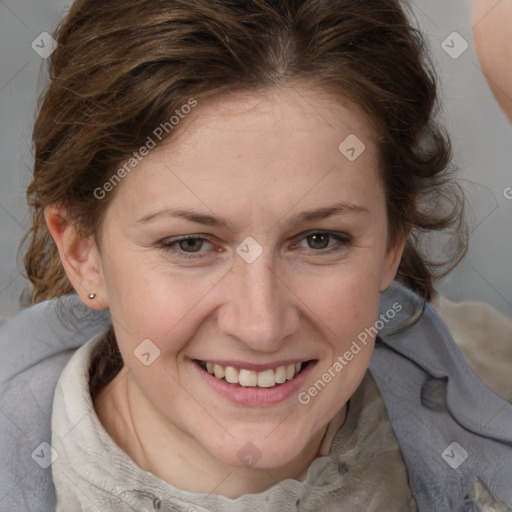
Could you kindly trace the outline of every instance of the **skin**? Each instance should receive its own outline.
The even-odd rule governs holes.
[[[85,304],[97,308],[109,307],[125,367],[100,394],[94,405],[101,423],[119,446],[140,466],[173,485],[192,492],[212,492],[232,498],[265,490],[284,478],[300,478],[317,454],[331,419],[344,423],[347,402],[366,373],[373,347],[374,339],[307,405],[300,404],[296,395],[274,406],[241,407],[220,396],[200,379],[190,360],[228,359],[264,363],[295,358],[318,361],[300,391],[307,390],[350,346],[359,333],[378,319],[379,293],[393,283],[404,242],[388,248],[385,195],[377,173],[378,163],[375,134],[359,108],[304,86],[294,88],[281,87],[256,94],[235,94],[201,102],[181,123],[174,137],[155,149],[119,184],[103,221],[99,248],[92,238],[81,238],[63,210],[55,206],[45,209],[47,224],[58,246],[66,272]],[[166,215],[141,223],[140,219],[165,208],[185,209],[226,219],[228,227],[216,227]],[[198,243],[202,258],[185,260],[183,246],[165,250],[159,242],[178,236],[200,234],[210,237],[211,242]],[[322,219],[292,223],[292,218],[306,211],[328,207],[341,202],[360,207],[362,211],[344,211]],[[357,134],[367,149],[352,163],[337,148],[349,134]],[[132,353],[144,339],[150,339],[162,352],[150,366],[143,365]],[[250,265],[236,253],[237,246],[250,235],[264,250]],[[237,452],[250,442],[258,448],[261,457],[252,467],[245,467]],[[349,235],[353,240],[346,244],[333,238],[308,238],[312,230]],[[92,302],[86,296],[91,290],[98,294]]]
[[[509,64],[512,60],[512,33],[510,29],[512,25],[512,0],[476,0],[473,7],[472,18],[473,33],[476,51],[480,65],[490,88],[496,100],[510,122],[512,122],[512,68]]]

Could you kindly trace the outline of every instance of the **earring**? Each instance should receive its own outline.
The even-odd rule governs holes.
[[[93,299],[96,297],[96,293],[89,293],[88,298],[92,300]]]

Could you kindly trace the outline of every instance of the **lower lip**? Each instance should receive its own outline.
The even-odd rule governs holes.
[[[249,407],[262,407],[275,405],[285,401],[292,396],[297,394],[302,385],[316,364],[316,361],[310,361],[302,371],[292,379],[283,383],[270,388],[248,387],[244,387],[228,383],[223,379],[219,379],[211,375],[205,370],[195,361],[193,361],[193,366],[207,385],[217,393],[238,405]]]

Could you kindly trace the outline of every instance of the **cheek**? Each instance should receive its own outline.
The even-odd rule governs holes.
[[[352,343],[360,338],[366,329],[374,325],[378,317],[379,299],[380,295],[378,288],[355,278],[343,283],[336,289],[336,295],[331,294],[331,300],[324,303],[323,307],[327,314],[326,323],[331,330],[328,334],[333,354],[333,360],[349,351]],[[356,361],[351,363],[351,371],[360,365],[365,365],[366,354],[364,357],[358,356]],[[369,346],[373,344],[373,339],[367,338],[368,346],[362,346],[362,352],[370,352]]]
[[[336,267],[326,268],[320,273],[308,276],[303,274],[295,276],[295,289],[299,291],[298,295],[307,308],[324,324],[330,333],[329,337],[334,337],[338,340],[346,340],[347,336],[357,334],[366,327],[373,324],[377,318],[380,294],[380,263],[374,255],[368,251]]]
[[[315,292],[316,302],[309,307],[319,312],[319,320],[315,323],[324,331],[325,355],[315,374],[315,378],[306,385],[299,397],[299,401],[306,414],[314,420],[312,430],[319,428],[331,419],[333,411],[340,409],[350,398],[357,388],[367,370],[374,346],[373,328],[378,317],[380,293],[375,277],[367,266],[359,272],[355,266],[350,271],[335,273]]]
[[[117,264],[106,268],[106,282],[109,300],[109,307],[121,350],[127,352],[133,351],[143,340],[150,339],[163,350],[174,352],[179,350],[181,346],[168,346],[168,340],[184,340],[191,335],[196,326],[193,320],[200,312],[202,302],[215,285],[219,278],[215,275],[194,276],[181,273],[173,273],[160,263],[147,261],[120,257]]]

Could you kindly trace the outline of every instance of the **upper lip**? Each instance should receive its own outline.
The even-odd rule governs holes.
[[[295,358],[293,359],[289,359],[266,363],[262,364],[258,364],[245,361],[233,361],[214,359],[195,359],[200,362],[207,363],[206,362],[219,365],[225,367],[233,367],[239,370],[244,369],[251,370],[259,372],[264,371],[268,369],[275,369],[281,366],[286,366],[291,364],[300,363],[305,363],[313,359],[299,359]]]

